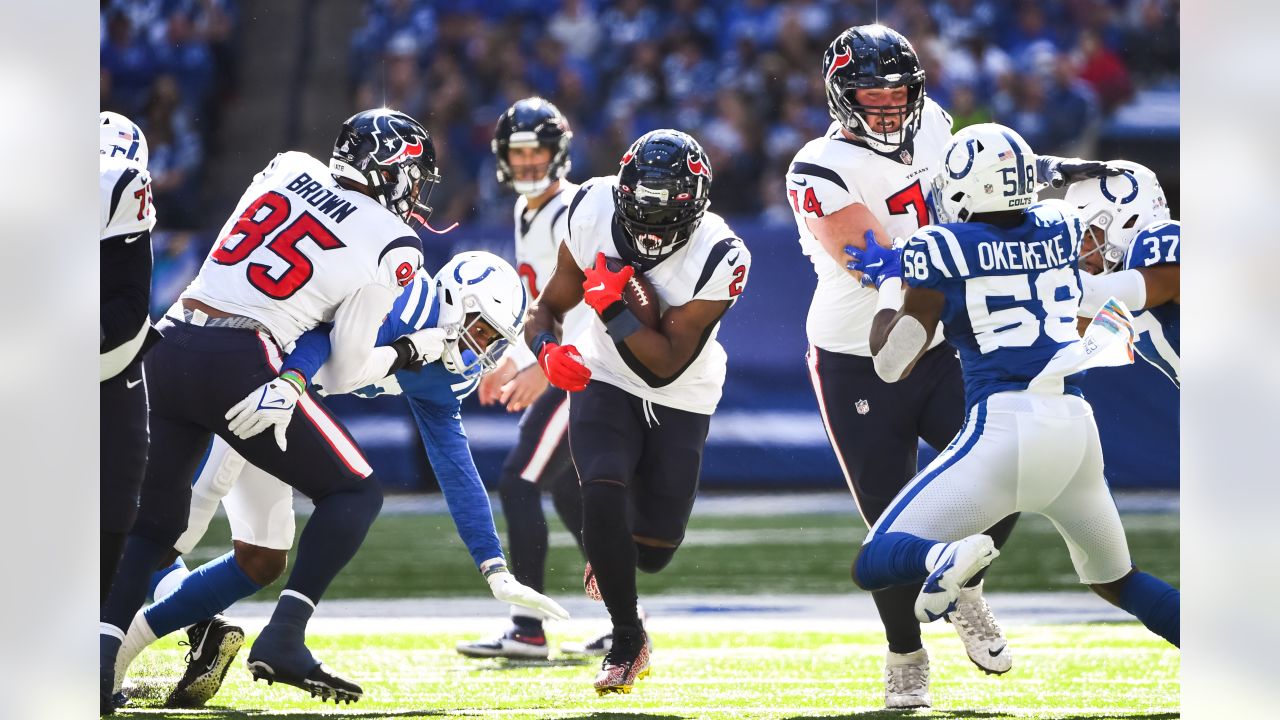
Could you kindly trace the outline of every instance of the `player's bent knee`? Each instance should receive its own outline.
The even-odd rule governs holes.
[[[262,547],[239,541],[234,541],[235,560],[237,564],[246,575],[256,584],[266,586],[273,582],[283,574],[287,564],[287,551]]]
[[[1121,607],[1121,593],[1125,585],[1138,571],[1135,565],[1127,574],[1117,580],[1107,583],[1089,584],[1091,590],[1108,602],[1118,607]]]
[[[869,588],[865,586],[859,581],[858,572],[858,564],[865,545],[861,545],[858,549],[851,564],[850,571],[850,576],[853,583],[860,589],[870,591],[879,588]]]
[[[666,567],[672,560],[678,546],[664,547],[658,547],[637,542],[637,569],[647,573],[657,573]]]

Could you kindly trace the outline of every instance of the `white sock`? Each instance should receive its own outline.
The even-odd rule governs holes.
[[[926,557],[926,569],[931,573],[937,568],[943,555],[954,543],[936,543],[928,551]]]
[[[154,602],[158,602],[166,597],[174,591],[191,573],[185,566],[179,565],[161,579],[157,584],[155,589],[153,598]]]
[[[115,670],[115,683],[114,692],[119,692],[131,663],[147,646],[153,643],[158,639],[141,610],[135,616],[124,639],[117,655]]]

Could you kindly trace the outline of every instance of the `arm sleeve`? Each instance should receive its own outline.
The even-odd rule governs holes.
[[[330,356],[331,350],[330,334],[332,330],[332,326],[328,324],[323,324],[304,333],[296,341],[293,351],[286,357],[282,366],[282,371],[292,369],[301,373],[313,383],[320,368]]]
[[[150,295],[152,272],[152,257],[149,231],[143,231],[140,236],[119,236],[100,241],[101,306],[100,311],[100,352],[108,352],[135,338],[144,324],[149,322]],[[130,242],[126,242],[130,237],[135,238]]]
[[[1144,308],[1146,301],[1146,289],[1145,278],[1137,270],[1125,270],[1104,275],[1092,275],[1082,271],[1080,275],[1082,290],[1082,295],[1077,316],[1092,318],[1109,298],[1114,297],[1123,303],[1130,311],[1135,313]]]
[[[371,284],[360,289],[347,298],[337,310],[331,335],[331,352],[326,371],[331,384],[328,388],[329,394],[342,394],[382,379],[388,374],[390,359],[394,359],[394,350],[385,347],[381,350],[391,350],[389,358],[387,353],[374,352],[379,329],[396,299],[396,293],[388,286],[381,284]]]
[[[430,462],[435,472],[456,528],[477,567],[487,560],[503,557],[502,548],[496,530],[488,497],[473,460],[458,407],[445,407],[410,396],[409,405]]]

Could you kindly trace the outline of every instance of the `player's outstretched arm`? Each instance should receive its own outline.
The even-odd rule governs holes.
[[[882,309],[874,316],[870,337],[874,366],[878,375],[887,382],[895,382],[907,376],[930,345],[944,309],[945,297],[941,291],[928,288],[908,287],[902,295],[902,306],[895,311],[891,308]],[[892,292],[890,285],[901,281],[889,280],[881,288],[881,293]]]
[[[1146,300],[1141,309],[1153,308],[1171,302],[1180,305],[1180,264],[1166,264],[1147,267],[1137,268],[1136,272],[1141,274],[1145,283],[1146,293]]]
[[[850,245],[860,250],[865,249],[868,233],[873,231],[878,238],[888,238],[886,231],[867,206],[861,203],[853,203],[833,213],[819,217],[805,217],[806,225],[818,240],[829,255],[854,278],[861,281],[862,275],[860,271],[849,268],[847,264],[846,247]]]

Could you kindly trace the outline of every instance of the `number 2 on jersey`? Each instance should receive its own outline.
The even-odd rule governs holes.
[[[310,238],[322,251],[346,246],[309,212],[304,212],[292,223],[275,233],[291,214],[289,198],[275,192],[268,192],[249,205],[237,220],[230,233],[220,241],[211,254],[212,260],[223,265],[234,265],[243,261],[271,235],[276,233],[266,247],[289,264],[279,277],[271,277],[270,266],[259,263],[250,263],[245,274],[251,284],[266,295],[279,300],[287,299],[309,281],[314,272],[313,262],[296,247],[303,239]]]

